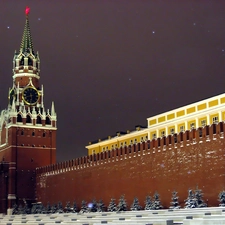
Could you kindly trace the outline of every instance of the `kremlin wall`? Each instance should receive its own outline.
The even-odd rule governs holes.
[[[209,206],[218,206],[217,198],[220,191],[224,189],[225,185],[225,170],[224,157],[225,153],[224,132],[225,126],[223,122],[202,128],[194,129],[172,136],[171,135],[142,143],[92,155],[36,169],[37,174],[36,187],[37,200],[45,204],[48,202],[53,203],[61,200],[64,204],[68,201],[73,202],[75,199],[79,206],[82,200],[90,202],[94,199],[98,200],[102,199],[107,206],[111,198],[118,199],[124,193],[129,206],[132,202],[134,197],[138,197],[143,206],[146,195],[153,195],[156,191],[160,194],[162,205],[166,208],[170,206],[171,196],[172,191],[177,190],[180,204],[187,198],[188,188],[194,189],[198,186],[203,191],[205,200]]]

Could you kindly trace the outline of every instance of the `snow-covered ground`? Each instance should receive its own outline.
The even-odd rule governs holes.
[[[161,210],[137,211],[115,212],[110,212],[82,213],[73,213],[51,214],[39,214],[17,215],[0,215],[0,225],[22,225],[26,224],[33,225],[52,225],[57,223],[71,225],[100,225],[104,224],[117,225],[144,225],[148,224],[157,225],[172,225],[176,224],[191,225],[207,224],[214,225],[220,225],[225,224],[225,207],[210,207],[206,208],[183,209],[171,210]]]

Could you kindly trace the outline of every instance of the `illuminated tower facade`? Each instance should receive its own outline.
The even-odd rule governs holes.
[[[9,91],[8,97],[9,101],[7,109],[1,111],[0,116],[0,161],[2,165],[9,165],[3,168],[8,168],[8,172],[1,178],[0,185],[0,190],[4,190],[0,204],[2,211],[8,210],[8,214],[12,210],[13,204],[19,204],[23,201],[31,202],[35,201],[35,182],[36,178],[35,169],[38,167],[45,166],[56,162],[56,124],[57,118],[53,101],[51,109],[46,110],[44,104],[44,87],[39,83],[40,77],[40,61],[39,54],[34,52],[29,23],[29,8],[27,7],[25,11],[26,17],[25,26],[19,51],[14,53],[13,64],[13,83]]]

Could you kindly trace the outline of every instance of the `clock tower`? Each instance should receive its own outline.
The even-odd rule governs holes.
[[[43,85],[40,85],[40,61],[39,54],[34,52],[29,23],[29,10],[28,6],[25,11],[26,17],[25,26],[19,51],[14,53],[13,64],[13,82],[12,86],[9,90],[8,99],[8,107],[0,112],[0,163],[8,166],[8,172],[4,174],[4,178],[1,178],[0,185],[0,190],[4,190],[0,204],[1,211],[7,211],[10,213],[14,204],[18,205],[26,200],[28,202],[35,202],[35,186],[36,176],[35,172],[37,167],[45,166],[56,162],[56,123],[57,119],[53,101],[50,109],[45,110],[44,101],[44,90]]]

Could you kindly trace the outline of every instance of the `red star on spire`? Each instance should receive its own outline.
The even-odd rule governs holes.
[[[28,15],[30,11],[30,9],[27,5],[25,11],[26,16],[28,16]]]

